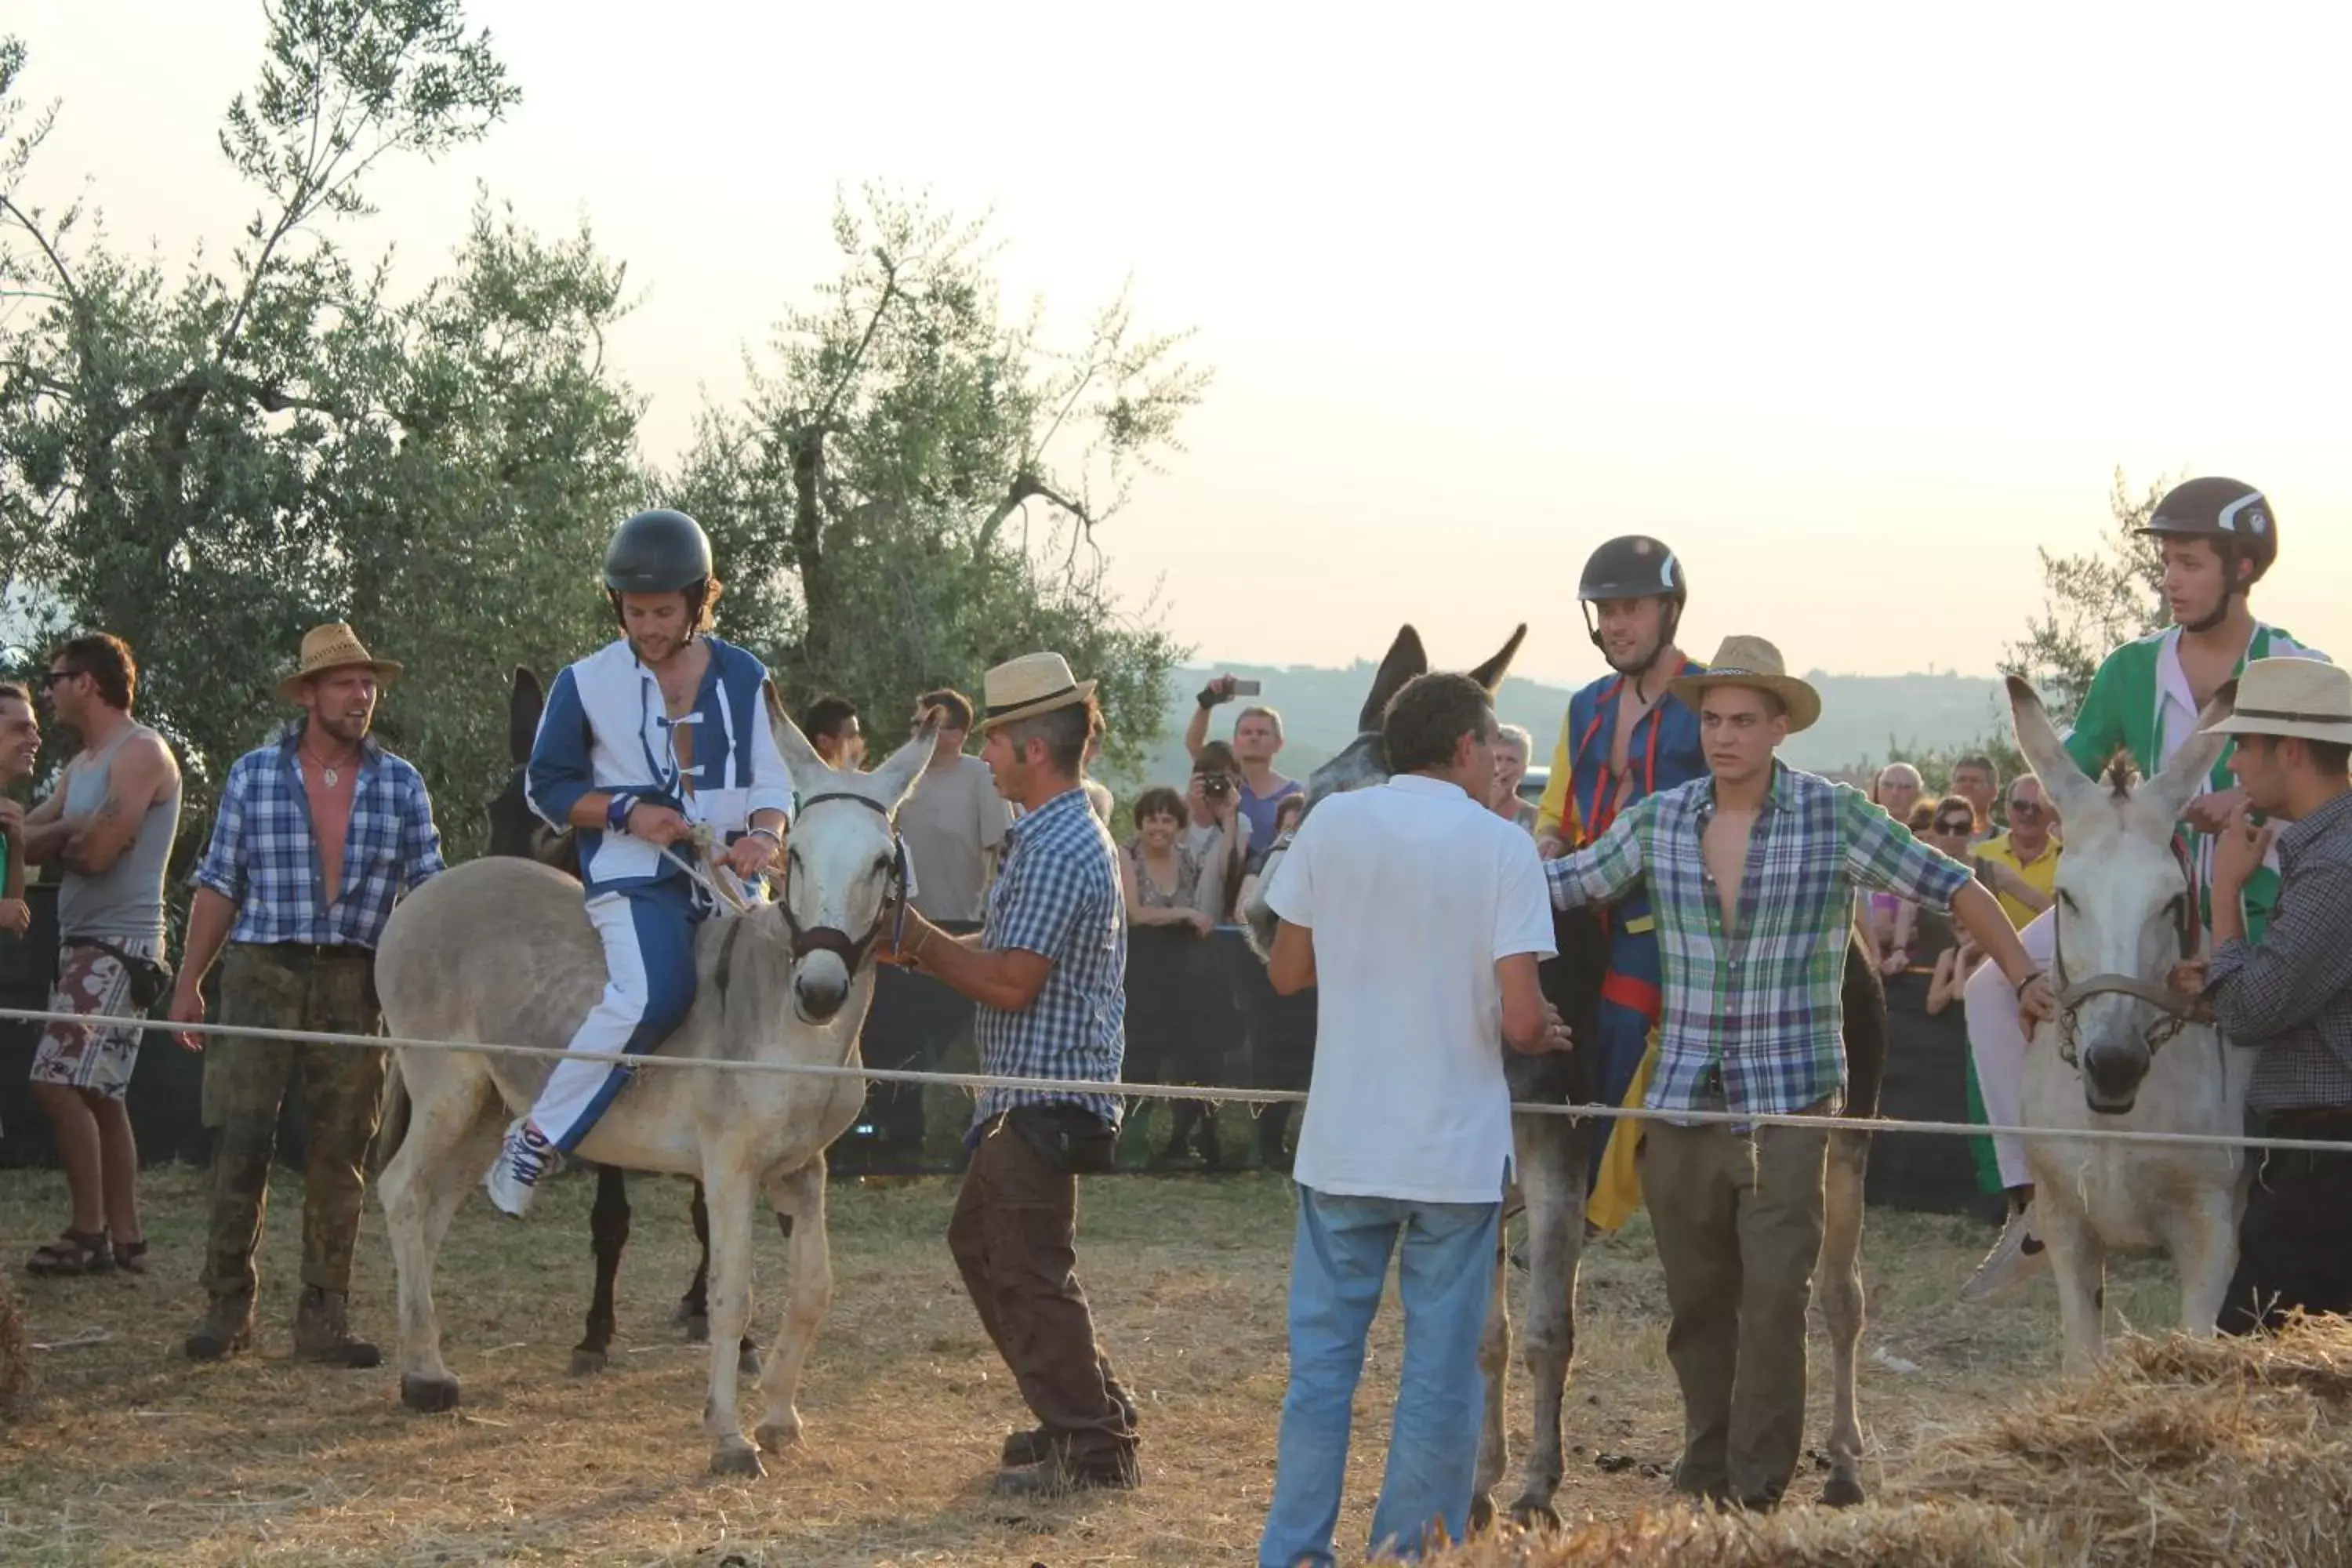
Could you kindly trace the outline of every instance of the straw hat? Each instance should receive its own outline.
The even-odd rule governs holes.
[[[1784,658],[1773,644],[1759,637],[1738,635],[1726,637],[1703,672],[1669,681],[1668,690],[1686,707],[1696,711],[1706,690],[1717,686],[1732,685],[1767,692],[1778,700],[1787,710],[1790,733],[1803,731],[1818,721],[1822,705],[1819,692],[1807,682],[1787,675]]]
[[[287,702],[299,702],[302,685],[311,678],[340,668],[364,667],[373,670],[380,686],[388,687],[398,680],[404,667],[398,662],[373,658],[347,624],[338,622],[314,627],[303,637],[297,668],[278,683],[278,695]]]
[[[1057,653],[1044,652],[1025,655],[989,669],[983,679],[983,707],[972,732],[983,734],[992,728],[1083,702],[1095,691],[1096,681],[1076,682],[1064,657]]]
[[[2232,712],[2208,727],[2209,732],[2299,738],[2352,744],[2352,674],[2334,664],[2301,658],[2266,658],[2249,662],[2238,682]]]

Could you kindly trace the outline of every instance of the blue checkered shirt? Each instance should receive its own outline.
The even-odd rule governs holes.
[[[1555,907],[1564,910],[1614,901],[1646,881],[1656,925],[1664,983],[1657,1062],[1644,1103],[1655,1110],[1696,1110],[1718,1102],[1731,1110],[1765,1114],[1798,1111],[1843,1089],[1843,987],[1856,888],[1893,892],[1935,910],[1947,910],[1970,875],[1963,866],[1920,843],[1857,790],[1775,763],[1771,790],[1749,839],[1739,894],[1738,936],[1726,936],[1717,889],[1705,864],[1701,840],[1716,807],[1711,775],[1646,797],[1629,808],[1594,845],[1546,865]]]
[[[1007,833],[1001,868],[989,894],[981,946],[989,952],[1013,949],[1042,954],[1052,962],[1045,984],[1029,1008],[1011,1012],[980,1005],[975,1010],[975,1037],[984,1073],[1108,1082],[1118,1079],[1123,1061],[1128,923],[1113,842],[1080,788],[1073,788],[1013,823]],[[1083,1105],[1115,1124],[1122,1113],[1117,1096],[989,1089],[981,1092],[976,1121],[983,1121],[1022,1102],[1069,1101]]]
[[[371,741],[364,741],[343,853],[342,887],[331,901],[327,895],[299,770],[298,722],[273,742],[246,753],[233,764],[220,795],[207,851],[191,879],[238,906],[230,941],[376,946],[397,897],[446,868],[426,788],[415,767]]]

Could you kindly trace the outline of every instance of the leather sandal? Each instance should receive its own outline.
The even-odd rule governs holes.
[[[116,1263],[106,1231],[82,1232],[68,1227],[61,1233],[58,1241],[39,1247],[25,1265],[28,1273],[39,1277],[75,1276],[108,1272]]]
[[[144,1276],[149,1270],[148,1254],[149,1243],[143,1237],[140,1240],[126,1242],[115,1242],[112,1247],[112,1255],[115,1266],[127,1273]]]

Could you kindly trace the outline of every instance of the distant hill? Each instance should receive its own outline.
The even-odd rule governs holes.
[[[1825,773],[1874,763],[1885,755],[1891,741],[1912,749],[1957,747],[2006,730],[1998,680],[1946,673],[1875,677],[1812,673],[1805,676],[1823,695],[1823,716],[1813,728],[1791,739],[1782,755],[1794,765]],[[1194,695],[1211,676],[1223,670],[1263,682],[1261,701],[1283,714],[1286,741],[1280,766],[1286,774],[1303,777],[1354,738],[1358,715],[1376,670],[1370,661],[1342,669],[1234,664],[1180,668],[1161,741],[1151,758],[1148,783],[1180,783],[1190,770],[1181,740],[1195,703]],[[1537,736],[1538,762],[1548,762],[1566,710],[1570,689],[1514,678],[1507,679],[1496,700],[1500,718],[1528,727]],[[1229,737],[1232,714],[1252,700],[1243,700],[1217,714],[1212,734]]]

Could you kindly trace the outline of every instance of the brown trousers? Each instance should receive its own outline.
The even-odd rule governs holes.
[[[1075,1273],[1076,1177],[1048,1168],[1000,1116],[986,1125],[971,1159],[948,1231],[948,1243],[985,1330],[1037,1419],[1066,1449],[1066,1462],[1073,1469],[1109,1469],[1130,1463],[1137,1438],[1122,1405],[1126,1396],[1096,1335],[1087,1300]]]
[[[1737,1132],[1721,1124],[1685,1128],[1654,1121],[1645,1127],[1641,1176],[1672,1310],[1667,1347],[1685,1409],[1685,1443],[1673,1482],[1679,1490],[1759,1507],[1777,1502],[1792,1478],[1801,1453],[1807,1381],[1807,1311],[1823,1232],[1826,1131],[1778,1127]],[[1825,1115],[1832,1108],[1826,1100],[1805,1111]]]

